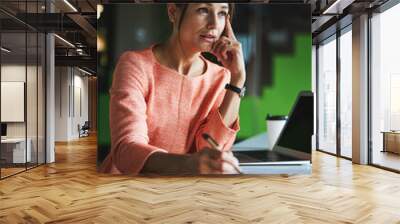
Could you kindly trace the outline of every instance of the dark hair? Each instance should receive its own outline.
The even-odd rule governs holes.
[[[181,9],[181,15],[179,19],[178,28],[179,31],[181,26],[181,25],[185,15],[189,3],[175,3],[177,7],[177,8]],[[234,3],[228,3],[229,10],[228,13],[230,16],[230,22],[232,22],[233,15],[234,9]]]

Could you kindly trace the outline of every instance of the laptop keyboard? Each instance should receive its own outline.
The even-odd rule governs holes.
[[[234,156],[238,159],[240,163],[244,163],[265,162],[270,162],[291,161],[297,161],[301,159],[280,154],[274,151],[242,151],[240,152],[233,152]]]

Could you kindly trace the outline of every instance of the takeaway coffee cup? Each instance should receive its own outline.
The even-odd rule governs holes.
[[[283,115],[279,115],[271,116],[269,113],[266,118],[267,132],[267,138],[269,147],[272,151],[272,149],[276,142],[285,124],[288,117]]]

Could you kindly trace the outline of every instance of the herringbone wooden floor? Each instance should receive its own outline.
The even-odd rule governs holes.
[[[89,137],[79,141],[56,145],[56,163],[40,167],[7,179],[0,181],[0,223],[179,223],[374,223],[400,223],[400,175],[372,167],[355,165],[348,161],[318,152],[313,154],[313,175],[277,176],[203,177],[166,177],[162,178],[115,176],[101,175],[96,172],[96,137]]]

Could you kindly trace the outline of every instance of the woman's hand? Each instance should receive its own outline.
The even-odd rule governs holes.
[[[205,148],[193,154],[188,157],[186,165],[192,174],[238,174],[240,170],[238,160],[233,156],[232,152],[225,152],[217,150],[218,149]]]
[[[229,17],[227,17],[225,29],[223,33],[219,39],[213,45],[211,51],[223,65],[226,68],[231,71],[231,84],[241,87],[243,86],[246,78],[246,74],[244,60],[241,43],[237,40],[233,32]]]

